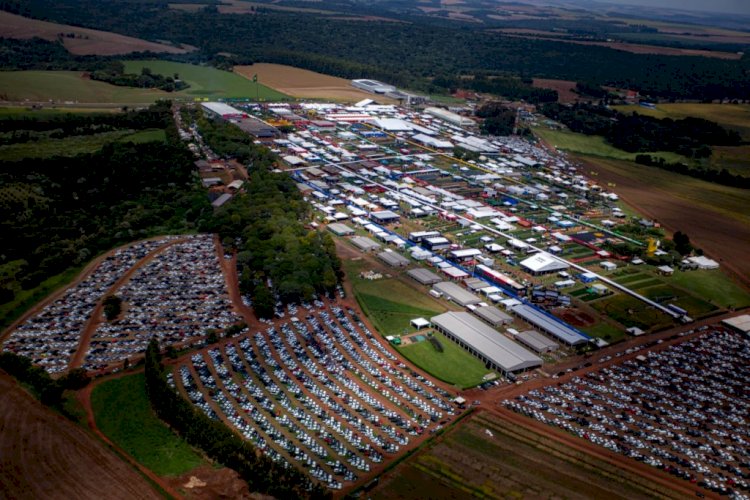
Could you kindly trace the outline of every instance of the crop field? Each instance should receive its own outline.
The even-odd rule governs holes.
[[[747,210],[747,190],[718,185],[656,168],[626,162],[589,157],[578,157],[586,164],[586,170],[596,171],[598,182],[616,184],[616,191],[623,201],[648,217],[656,219],[670,232],[680,230],[687,233],[694,244],[721,261],[722,266],[729,269],[738,279],[746,281],[750,286],[750,262],[747,258],[747,246],[744,242],[750,241],[750,214]]]
[[[269,101],[275,101],[288,99],[287,95],[272,89],[260,83],[256,84],[240,75],[210,67],[159,60],[140,60],[136,61],[124,61],[126,73],[140,73],[143,67],[148,67],[155,73],[170,76],[176,74],[184,81],[191,86],[183,91],[172,93],[176,96],[191,98],[208,98],[212,99],[225,98],[242,98],[255,100],[256,94],[259,99]]]
[[[17,383],[5,374],[0,374],[0,392],[3,396],[3,403],[0,407],[0,470],[0,489],[4,498],[72,498],[90,500],[105,498],[121,500],[132,498],[155,499],[161,498],[137,472],[84,429],[42,405]]]
[[[551,130],[544,127],[538,127],[534,129],[534,133],[541,137],[544,141],[557,148],[564,151],[598,157],[634,161],[637,154],[648,154],[654,157],[663,158],[670,163],[680,162],[690,164],[692,161],[683,156],[672,152],[663,151],[659,152],[637,153],[630,153],[619,149],[606,143],[604,138],[600,136],[589,136],[568,131],[560,130]]]
[[[286,95],[299,98],[323,99],[348,102],[357,102],[364,99],[377,98],[373,94],[357,89],[351,85],[349,80],[290,66],[266,63],[257,63],[250,66],[235,66],[234,71],[246,79],[251,80],[257,73],[259,82]],[[390,99],[377,96],[378,102],[395,102]]]
[[[431,333],[440,343],[444,352],[440,352],[427,340],[400,346],[398,352],[414,364],[435,377],[450,384],[458,386],[463,389],[475,386],[483,382],[483,377],[492,372],[482,362],[457,344],[438,332]]]
[[[92,395],[92,405],[97,425],[106,436],[140,463],[160,476],[180,475],[207,463],[186,442],[179,437],[153,413],[145,389],[145,379],[143,372],[105,381],[94,388]]]
[[[27,18],[4,11],[0,13],[0,36],[7,38],[15,38],[26,39],[36,37],[54,41],[60,39],[67,50],[73,54],[80,55],[113,55],[147,51],[156,52],[163,52],[177,54],[189,52],[193,47],[178,47],[149,41],[109,32]],[[58,38],[60,33],[74,33],[75,37],[66,37]]]
[[[482,411],[459,424],[415,455],[382,476],[379,485],[367,493],[368,497],[378,500],[383,499],[436,498],[444,499],[485,498],[591,498],[638,499],[650,496],[639,488],[645,481],[576,450],[567,447],[525,428]]]
[[[394,458],[423,441],[437,422],[456,413],[451,404],[452,395],[399,360],[378,334],[374,334],[358,319],[355,311],[327,300],[288,311],[296,315],[289,321],[282,320],[224,343],[206,348],[175,365],[171,381],[177,389],[210,418],[224,421],[274,460],[305,469],[315,479],[335,490],[361,484]]]

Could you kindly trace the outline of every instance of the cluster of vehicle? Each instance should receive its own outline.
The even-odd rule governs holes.
[[[704,335],[695,337],[657,352],[651,352],[559,385],[532,391],[513,400],[503,401],[507,408],[560,428],[614,451],[661,469],[672,475],[689,481],[712,491],[738,498],[748,498],[750,475],[750,393],[747,388],[747,381],[750,376],[750,340],[747,336],[717,327],[706,331]]]
[[[107,257],[84,279],[79,283],[70,287],[58,298],[44,307],[39,313],[29,318],[14,330],[5,344],[3,349],[29,358],[36,364],[41,366],[51,373],[58,373],[66,370],[72,356],[78,348],[81,335],[97,304],[117,280],[140,260],[173,237],[154,240],[141,241],[116,250],[113,254]]]
[[[181,365],[170,380],[175,387],[181,386],[191,402],[212,418],[225,420],[274,460],[306,468],[310,475],[333,489],[341,489],[344,482],[357,481],[359,474],[368,473],[373,465],[383,462],[386,455],[392,455],[443,417],[455,413],[450,402],[451,395],[398,361],[350,311],[331,305],[330,312],[321,300],[307,305],[307,314],[303,320],[293,315],[289,321],[218,347],[193,355],[190,362]]]
[[[208,329],[222,330],[240,320],[232,310],[227,290],[211,235],[194,235],[188,237],[187,241],[176,243],[158,254],[146,265],[142,267],[118,290],[117,295],[123,299],[125,312],[122,318],[100,324],[92,338],[84,367],[91,370],[99,369],[145,352],[149,340],[155,335],[162,345],[187,345],[205,336]]]

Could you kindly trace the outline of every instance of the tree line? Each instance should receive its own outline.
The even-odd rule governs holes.
[[[208,457],[236,471],[248,484],[250,491],[272,495],[278,498],[304,499],[331,498],[330,493],[322,486],[313,482],[300,470],[277,463],[257,451],[252,444],[238,435],[221,422],[212,419],[194,407],[169,386],[165,379],[159,346],[156,339],[152,339],[146,352],[145,361],[146,390],[152,407],[157,415],[190,444],[202,450]]]
[[[630,152],[667,151],[675,152],[689,158],[705,158],[711,155],[710,146],[738,146],[742,139],[736,131],[726,129],[714,122],[700,118],[689,117],[676,120],[669,118],[660,119],[635,113],[625,114],[607,107],[580,103],[565,105],[551,103],[540,107],[543,114],[566,125],[572,131],[589,135],[601,135],[614,147]]]
[[[410,23],[345,20],[314,13],[267,11],[260,10],[250,15],[223,14],[209,10],[194,13],[172,10],[166,1],[145,2],[82,0],[29,0],[29,11],[33,17],[103,29],[152,40],[169,40],[198,47],[201,52],[179,56],[163,56],[171,59],[192,58],[213,59],[218,53],[231,52],[238,62],[259,61],[292,64],[348,78],[365,76],[384,79],[391,83],[420,90],[439,88],[432,83],[435,79],[484,73],[513,76],[527,79],[534,77],[579,81],[637,90],[642,94],[667,99],[750,99],[748,80],[750,58],[731,60],[693,56],[672,56],[652,54],[635,54],[599,46],[577,44],[554,40],[520,38],[465,25],[433,25],[417,19]]]
[[[277,300],[288,303],[310,300],[314,294],[332,293],[343,276],[342,266],[330,235],[306,228],[305,223],[311,216],[311,207],[304,200],[296,184],[288,174],[273,171],[278,158],[265,147],[254,144],[250,137],[233,125],[199,118],[199,129],[204,140],[216,153],[236,158],[249,166],[249,177],[245,193],[237,196],[215,213],[211,230],[218,233],[229,247],[235,247],[239,252],[237,258],[241,292],[252,295],[254,310],[259,317],[272,317]]]
[[[109,143],[97,152],[68,157],[0,161],[0,222],[4,228],[0,235],[0,299],[11,301],[19,291],[33,288],[46,279],[74,267],[81,266],[100,253],[121,244],[154,235],[199,230],[212,215],[210,204],[195,174],[194,157],[179,139],[173,123],[167,130],[168,142],[130,143]],[[143,123],[149,125],[171,119],[170,103],[160,103],[143,112],[147,117],[154,113],[162,117],[157,119],[145,118]]]
[[[111,61],[103,68],[90,73],[90,79],[106,82],[118,86],[152,89],[159,89],[167,92],[171,92],[183,90],[190,87],[187,83],[179,79],[179,75],[167,76],[159,74],[154,74],[151,69],[147,67],[143,67],[140,74],[135,74],[125,73],[125,69],[124,64],[120,61]]]

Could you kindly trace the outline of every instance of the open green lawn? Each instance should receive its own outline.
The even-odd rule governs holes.
[[[151,69],[153,73],[171,76],[177,73],[182,80],[188,83],[190,87],[174,94],[182,97],[201,98],[248,98],[254,100],[256,96],[256,84],[238,74],[206,66],[202,66],[158,60],[145,60],[141,61],[124,61],[126,73],[140,73],[142,68],[147,67]],[[290,99],[286,95],[261,84],[257,84],[257,96],[263,100],[275,100]]]
[[[92,404],[97,425],[105,435],[139,462],[158,475],[162,476],[181,475],[205,463],[201,456],[157,418],[151,409],[145,390],[145,375],[140,373],[106,381],[94,388],[92,395]]]
[[[410,325],[411,320],[418,317],[422,317],[429,318],[441,312],[433,309],[425,309],[412,306],[400,301],[394,301],[381,297],[364,293],[356,293],[357,299],[360,305],[380,333],[384,335],[398,335],[411,332],[413,329]],[[387,280],[391,282],[394,280]]]
[[[21,117],[38,118],[47,118],[47,117],[64,115],[69,113],[79,115],[95,115],[110,114],[120,112],[120,108],[72,107],[61,107],[51,108],[47,107],[40,109],[34,109],[27,107],[4,107],[0,106],[0,120],[7,118],[17,118]]]
[[[69,71],[1,71],[0,76],[0,93],[7,101],[21,101],[25,100],[45,102],[56,101],[75,103],[145,104],[175,96],[173,94],[156,90],[138,89],[111,85],[107,83],[91,80],[82,76],[83,72]]]
[[[620,328],[618,328],[605,322],[601,322],[592,326],[579,328],[584,332],[594,337],[601,338],[610,343],[618,342],[625,337],[625,332]]]
[[[688,290],[697,296],[725,308],[740,308],[750,306],[750,294],[720,271],[714,270],[702,270],[682,272],[676,270],[673,275],[668,281]]]
[[[636,326],[644,330],[649,330],[671,326],[674,324],[670,316],[658,310],[631,296],[618,293],[603,299],[590,302],[590,305],[603,314],[626,327]]]
[[[136,132],[126,130],[106,132],[98,134],[72,136],[60,139],[46,139],[0,146],[0,159],[12,161],[28,158],[44,158],[56,156],[73,156],[83,153],[92,153],[101,149],[106,143],[115,142],[134,142],[139,143],[153,141],[162,141],[166,139],[164,131],[158,128]]]
[[[437,378],[465,389],[482,383],[484,376],[491,372],[481,361],[462,348],[457,344],[438,332],[433,332],[435,336],[443,346],[444,352],[438,352],[429,340],[398,347],[399,352],[411,362]]]
[[[534,129],[534,133],[556,148],[570,152],[605,158],[634,161],[638,154],[648,154],[654,157],[663,158],[670,163],[680,162],[690,164],[693,162],[681,155],[675,153],[663,151],[659,152],[637,153],[630,153],[619,149],[606,143],[603,137],[599,136],[589,136],[564,130],[552,130],[542,127],[538,127]]]
[[[659,284],[659,285],[637,290],[642,294],[648,298],[663,305],[673,304],[688,311],[688,315],[695,318],[700,317],[710,312],[715,311],[717,307],[701,299],[667,284]]]
[[[183,91],[170,93],[158,90],[141,89],[117,86],[84,78],[82,72],[70,71],[0,71],[0,93],[7,101],[35,101],[47,103],[51,100],[64,103],[148,104],[160,99],[171,99],[180,98],[190,100],[198,98],[212,99],[225,98],[244,98],[255,99],[256,95],[256,85],[242,76],[210,67],[164,61],[125,61],[126,71],[140,73],[141,67],[150,67],[154,73],[169,75],[177,73],[191,86]],[[259,84],[257,91],[257,96],[263,100],[276,100],[289,99],[286,95]]]

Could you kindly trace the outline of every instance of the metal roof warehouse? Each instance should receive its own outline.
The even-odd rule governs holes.
[[[526,304],[522,304],[511,308],[512,312],[544,332],[554,337],[566,345],[571,346],[577,346],[582,345],[588,342],[589,338],[573,329],[561,321],[556,321],[540,311]]]
[[[441,282],[433,285],[433,289],[441,293],[450,300],[463,307],[481,302],[480,298],[474,294],[468,291],[459,285],[451,282]]]
[[[409,265],[410,261],[399,253],[389,250],[378,253],[378,258],[387,264],[392,267],[404,267]]]
[[[540,366],[543,361],[537,356],[523,347],[515,343],[468,313],[464,312],[449,312],[431,318],[432,326],[478,357],[494,369],[505,373],[521,371]]]
[[[505,324],[513,323],[513,318],[509,315],[503,312],[497,308],[492,306],[485,307],[478,307],[472,312],[476,315],[491,325],[496,327]]]
[[[426,269],[420,268],[416,268],[408,271],[407,274],[418,282],[424,285],[430,285],[442,281],[442,278],[436,274]]]

